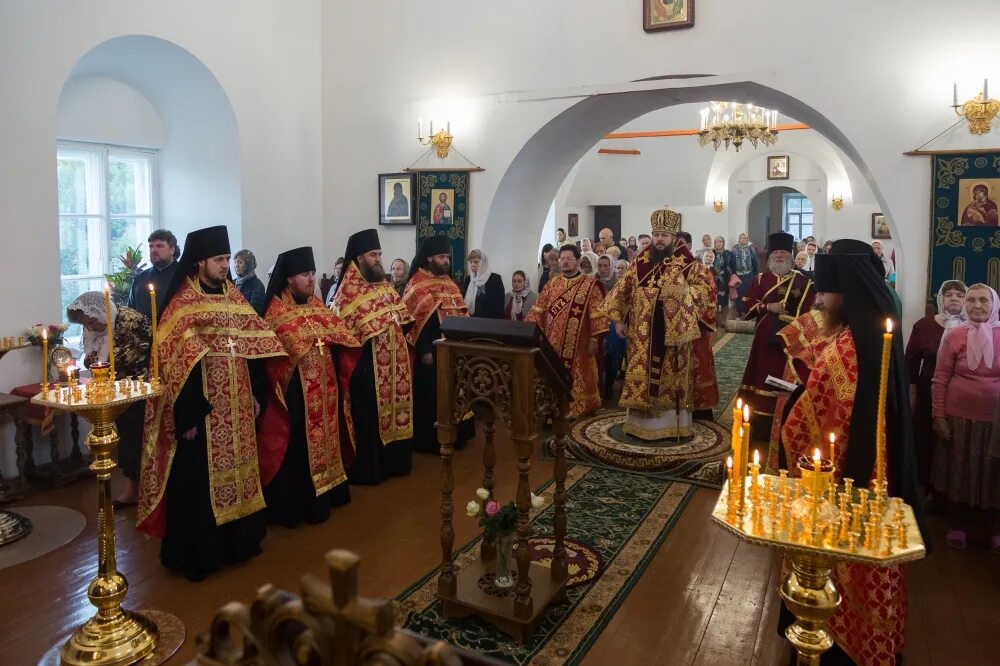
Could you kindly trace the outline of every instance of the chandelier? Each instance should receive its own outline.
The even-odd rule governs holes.
[[[697,141],[702,146],[712,143],[716,150],[723,144],[727,150],[731,143],[738,152],[745,141],[749,141],[755,149],[760,142],[767,146],[773,145],[777,139],[777,120],[778,112],[751,104],[744,104],[732,102],[717,102],[713,101],[708,108],[700,109],[701,123]]]

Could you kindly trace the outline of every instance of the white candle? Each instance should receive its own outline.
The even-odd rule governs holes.
[[[423,138],[422,137],[422,119],[418,117],[417,124],[418,122],[418,140]]]
[[[954,107],[958,107],[958,106],[957,83],[953,83],[953,105]]]
[[[988,86],[988,79],[984,79],[983,94],[983,101],[984,103],[989,101]]]

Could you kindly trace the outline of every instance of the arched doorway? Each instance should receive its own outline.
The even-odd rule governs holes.
[[[789,231],[798,241],[813,234],[813,204],[807,195],[794,188],[783,186],[774,186],[757,193],[749,202],[746,213],[747,232],[751,240],[761,250],[765,250],[768,235],[781,231]]]

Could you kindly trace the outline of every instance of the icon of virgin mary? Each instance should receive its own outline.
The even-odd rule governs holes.
[[[972,201],[968,204],[963,212],[960,223],[961,226],[998,226],[998,206],[990,197],[989,185],[982,183],[976,183],[972,189]]]

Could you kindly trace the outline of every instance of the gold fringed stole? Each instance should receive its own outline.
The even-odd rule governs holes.
[[[578,353],[585,350],[579,349],[580,345],[589,343],[589,338],[606,330],[606,321],[604,328],[597,327],[590,330],[590,336],[580,336],[581,331],[586,330],[584,318],[592,318],[591,308],[600,304],[592,304],[590,300],[598,298],[593,291],[598,288],[595,280],[591,276],[579,275],[573,278],[557,276],[546,286],[546,292],[552,290],[553,295],[543,314],[543,328],[549,340],[557,345],[557,350],[567,369],[572,369]]]
[[[177,398],[196,364],[202,363],[202,391],[213,408],[206,421],[211,500],[216,523],[220,525],[254,513],[264,506],[259,474],[252,392],[246,360],[286,355],[282,345],[263,319],[259,317],[235,287],[227,283],[222,295],[204,294],[195,278],[185,280],[163,312],[160,322],[159,352],[160,374],[164,387],[163,394],[148,401],[146,409],[139,502],[136,520],[141,527],[162,502],[177,443],[173,410]],[[154,526],[149,531],[160,531],[163,526]]]
[[[307,447],[311,478],[317,497],[346,480],[339,426],[340,420],[340,396],[335,368],[327,346],[332,344],[348,347],[359,347],[357,339],[337,316],[313,295],[306,304],[298,305],[287,289],[279,297],[271,300],[265,318],[275,331],[289,355],[288,359],[282,359],[279,373],[279,384],[276,389],[278,399],[283,400],[296,368],[300,374],[305,409]],[[352,441],[348,444],[353,446],[353,422],[351,417],[349,397],[346,397],[344,415]]]
[[[355,263],[351,262],[345,272],[333,303],[333,310],[340,315],[348,328],[355,333],[361,346],[371,338],[380,434],[383,444],[411,438],[413,433],[412,410],[412,366],[408,347],[401,326],[412,321],[412,317],[396,292],[386,283],[368,284]]]
[[[449,276],[436,276],[425,269],[421,268],[416,271],[404,290],[402,300],[415,321],[414,327],[407,333],[406,338],[411,345],[415,345],[425,325],[436,311],[440,321],[447,316],[468,316],[464,298],[455,281]]]

